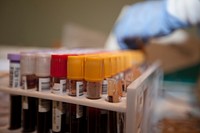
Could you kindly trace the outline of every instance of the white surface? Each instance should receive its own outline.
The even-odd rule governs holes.
[[[110,103],[105,100],[106,99],[106,95],[102,95],[102,98],[100,99],[95,100],[87,99],[85,96],[85,95],[77,97],[73,97],[66,94],[62,94],[58,95],[53,94],[49,91],[45,92],[40,92],[28,90],[22,90],[21,88],[13,89],[8,87],[8,78],[6,79],[0,79],[0,85],[1,83],[0,90],[1,91],[6,93],[22,95],[27,96],[41,98],[43,98],[56,101],[61,101],[76,104],[88,106],[104,109],[120,112],[125,112],[126,110],[126,98],[122,98],[120,103]]]
[[[150,68],[146,70],[144,74],[138,78],[133,82],[132,82],[128,88],[127,96],[127,100],[126,119],[126,132],[129,133],[137,133],[141,130],[145,133],[149,133],[149,130],[151,126],[150,120],[151,120],[153,108],[155,107],[155,100],[157,97],[157,92],[160,86],[160,79],[162,78],[162,74],[159,68],[160,63],[154,63]],[[141,98],[143,99],[142,105],[141,103]]]

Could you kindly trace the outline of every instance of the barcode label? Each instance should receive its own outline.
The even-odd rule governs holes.
[[[62,94],[62,93],[66,92],[66,80],[60,80],[60,83],[54,83],[52,90],[52,93],[58,94]]]
[[[28,97],[23,96],[22,99],[22,105],[23,109],[28,109]]]
[[[107,80],[103,80],[102,87],[102,92],[103,94],[107,94],[108,85],[108,81]]]
[[[50,90],[50,78],[39,78],[39,84],[38,88],[39,86],[38,91],[45,91]]]
[[[27,90],[28,89],[27,86],[27,80],[26,76],[22,76],[22,89]]]
[[[76,84],[76,95],[77,97],[81,95],[83,95],[83,82],[79,81],[77,81]]]
[[[81,118],[83,115],[83,106],[77,105],[76,106],[76,118]]]
[[[60,103],[62,102],[54,101],[53,102],[53,119],[52,123],[53,121],[52,126],[52,130],[55,132],[59,132],[61,129],[61,110],[59,110],[59,103]]]
[[[19,87],[20,87],[20,75],[21,77],[20,72],[20,64],[18,63],[10,63],[10,84],[9,82],[10,87],[14,88]]]
[[[66,110],[65,106],[66,105],[61,102],[57,101],[53,101],[53,117],[52,126],[52,130],[55,132],[60,132],[61,130],[61,120],[62,114],[66,113],[65,112],[65,108]]]
[[[38,110],[40,112],[48,112],[50,109],[50,101],[48,100],[43,99],[39,99]]]
[[[61,87],[60,85],[61,88],[60,93],[66,92],[66,80],[60,80],[60,83]]]

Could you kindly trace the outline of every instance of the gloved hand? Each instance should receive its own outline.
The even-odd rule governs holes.
[[[135,44],[135,40],[140,39],[143,41],[147,41],[151,38],[153,37],[157,37],[169,34],[170,33],[174,30],[180,28],[182,28],[188,26],[188,22],[182,22],[175,17],[169,14],[167,10],[167,1],[163,0],[161,1],[149,1],[138,3],[127,8],[120,18],[117,22],[114,28],[114,33],[121,49],[134,49],[139,47]]]

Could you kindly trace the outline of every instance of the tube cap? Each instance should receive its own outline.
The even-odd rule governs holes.
[[[120,57],[120,72],[124,71],[124,62],[123,53],[121,53],[119,59]]]
[[[104,78],[112,77],[111,76],[111,57],[108,55],[104,55],[103,58],[104,72]]]
[[[113,77],[117,72],[117,59],[115,55],[111,55],[111,73]]]
[[[50,67],[51,76],[54,77],[60,78],[61,77],[66,77],[67,75],[67,55],[63,55],[55,54],[51,56],[51,69]]]
[[[50,54],[37,54],[36,57],[36,73],[35,71],[36,76],[50,76],[50,64],[51,58]]]
[[[68,74],[67,75],[68,79],[77,80],[85,79],[84,78],[84,63],[85,57],[83,56],[68,56],[67,66],[67,70]]]
[[[88,81],[94,82],[98,81],[102,81],[104,77],[103,66],[103,58],[102,58],[99,56],[88,56],[90,57],[86,57],[85,62],[85,80]]]
[[[131,52],[130,54],[130,52],[126,52],[125,57],[125,68],[127,69],[131,68],[132,64]]]
[[[116,55],[116,65],[117,63],[116,68],[117,73],[119,73],[121,70],[121,65],[119,64],[121,64],[120,60],[120,56],[118,52]]]
[[[21,53],[20,66],[21,64],[21,74],[24,75],[35,74],[35,53],[33,52],[29,52],[31,53],[27,52],[29,53],[24,52],[26,53]]]
[[[145,61],[145,56],[144,52],[143,52],[139,50],[135,50],[131,52],[132,56],[133,64],[140,65],[144,63]]]
[[[9,59],[11,61],[20,61],[20,54],[15,53],[11,53],[7,55],[7,59]]]

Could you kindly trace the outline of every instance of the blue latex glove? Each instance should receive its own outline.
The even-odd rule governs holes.
[[[161,36],[166,35],[170,33],[174,30],[180,28],[182,28],[188,26],[188,22],[182,22],[173,16],[168,13],[167,8],[167,1],[163,0],[164,1],[149,1],[138,3],[129,7],[128,8],[123,14],[117,22],[114,28],[114,33],[116,37],[121,49],[134,49],[138,47],[135,43],[135,39],[139,38],[143,41],[148,41],[149,38]]]

